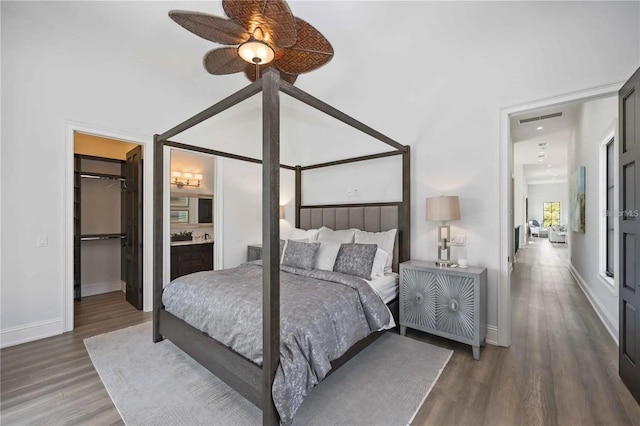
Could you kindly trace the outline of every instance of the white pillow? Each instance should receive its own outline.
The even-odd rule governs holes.
[[[394,248],[397,229],[393,229],[388,231],[373,233],[375,232],[368,232],[359,230],[355,232],[355,243],[370,244],[377,244],[379,248],[385,251],[389,254],[385,268],[385,273],[389,273],[392,271],[392,267]]]
[[[313,242],[317,241],[318,229],[313,229],[305,230],[297,228],[294,228],[288,238],[288,239],[295,240],[299,241],[305,239],[309,242]]]
[[[317,252],[315,261],[313,269],[331,271],[333,271],[334,266],[341,244],[342,243],[326,242],[321,242],[319,248]]]
[[[378,248],[375,255],[374,262],[372,267],[371,276],[373,280],[377,277],[383,277],[385,274],[385,270],[387,259],[391,255],[384,250]]]
[[[341,230],[333,230],[324,226],[319,229],[317,236],[317,241],[324,242],[350,243],[354,243],[354,235],[356,231],[355,229]]]

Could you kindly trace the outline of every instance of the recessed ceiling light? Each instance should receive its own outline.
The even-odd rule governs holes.
[[[543,128],[544,127],[541,126],[537,127],[537,130],[542,130]]]
[[[539,158],[538,161],[541,162],[544,160],[541,158]]]
[[[548,165],[546,166],[548,167],[552,167],[552,165],[550,164]]]

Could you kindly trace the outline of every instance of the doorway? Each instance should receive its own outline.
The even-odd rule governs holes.
[[[77,315],[78,311],[88,311],[82,306],[87,304],[86,297],[93,299],[98,295],[113,293],[123,293],[121,299],[141,311],[143,306],[142,241],[143,194],[142,181],[142,147],[137,144],[74,131],[73,142],[74,146],[73,241],[73,283],[75,320],[81,325],[85,315]]]
[[[143,229],[151,224],[153,172],[152,167],[144,167],[143,163],[153,164],[152,138],[71,121],[65,121],[65,166],[66,182],[63,193],[65,209],[64,258],[65,264],[61,295],[64,331],[74,330],[74,313],[77,296],[83,299],[83,277],[86,285],[84,298],[98,298],[104,295],[87,295],[110,290],[121,296],[123,305],[131,309],[140,308],[149,312],[152,307],[151,277],[152,271],[152,233],[142,233]],[[111,225],[118,224],[112,229],[100,229],[90,220],[84,224],[94,228],[82,230],[82,212],[76,198],[78,192],[81,198],[83,182],[86,190],[91,186],[109,191],[111,202],[107,202],[94,194],[93,199],[105,205],[105,211],[110,211]],[[84,245],[101,245],[103,252],[111,244],[110,254],[105,258],[99,256],[97,261],[91,263],[91,254],[87,254],[84,261],[76,262],[76,253]],[[139,198],[132,203],[139,205],[138,214],[128,215],[138,223],[137,228],[127,223],[127,211],[121,207],[126,205],[127,189],[137,187]],[[136,263],[137,269],[129,267],[129,274],[137,276],[142,292],[129,291],[127,296],[126,282],[135,282],[132,278],[127,279],[127,250],[130,255],[135,254],[135,263],[129,255],[129,264]],[[95,143],[99,140],[115,142],[132,149],[121,149],[120,157],[116,157],[103,146]],[[79,176],[75,169],[82,163],[92,165],[86,174],[103,174],[106,179]],[[93,235],[86,231],[95,231],[98,236],[105,239],[78,241],[78,235],[87,237]],[[77,144],[81,151],[76,152],[76,136],[86,140]],[[90,152],[83,149],[92,146],[103,150]],[[137,168],[137,178],[126,168]],[[130,153],[129,162],[138,165],[127,165],[126,153]],[[116,234],[110,239],[104,234]],[[79,227],[75,217],[80,215]],[[130,181],[126,179],[127,173],[131,176]],[[113,249],[120,244],[120,251]],[[109,279],[99,280],[100,275]],[[81,166],[77,172],[85,172]]]
[[[500,256],[499,261],[500,269],[498,279],[498,325],[496,343],[501,346],[511,346],[511,283],[515,249],[515,230],[511,218],[514,213],[514,196],[511,195],[513,190],[514,164],[514,146],[511,133],[511,118],[538,110],[554,108],[562,105],[573,104],[617,95],[622,82],[524,104],[503,108],[500,112],[500,167],[499,171],[500,179]],[[529,198],[527,207],[523,199],[522,213],[528,206],[528,214],[532,215],[533,207]],[[520,228],[521,237],[527,236],[528,230]],[[527,241],[521,238],[520,242]]]
[[[211,270],[220,269],[214,255],[221,244],[217,227],[219,220],[216,207],[219,203],[217,179],[217,157],[207,154],[191,152],[174,148],[170,148],[170,194],[169,211],[170,255],[170,280],[192,273]]]

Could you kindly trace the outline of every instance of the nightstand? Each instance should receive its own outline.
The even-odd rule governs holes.
[[[399,319],[401,335],[405,335],[407,327],[472,345],[474,359],[479,360],[480,354],[480,346],[485,344],[487,329],[487,268],[470,267],[464,268],[439,267],[434,262],[411,260],[400,264],[400,282],[399,289],[400,306]]]
[[[252,245],[248,246],[247,260],[248,262],[256,260],[262,259],[262,244],[256,244]]]

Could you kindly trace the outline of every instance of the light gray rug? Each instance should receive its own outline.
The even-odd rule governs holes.
[[[128,425],[261,425],[261,411],[167,340],[156,344],[151,341],[151,322],[86,339],[85,344],[92,361],[123,420]],[[452,351],[391,333],[387,333],[313,389],[295,416],[294,425],[406,425],[410,423],[450,358]]]

